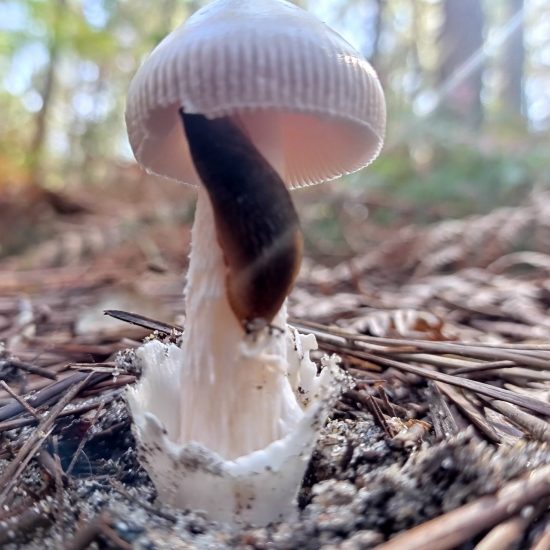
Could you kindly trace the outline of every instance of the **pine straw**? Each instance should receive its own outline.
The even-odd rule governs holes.
[[[548,265],[543,257],[488,254],[483,261],[490,269],[465,265],[462,272],[446,275],[438,271],[437,250],[460,243],[462,256],[471,253],[474,240],[483,249],[487,226],[511,219],[515,225],[494,236],[497,243],[509,243],[539,215],[539,237],[545,241],[547,217],[542,220],[543,203],[535,202],[519,211],[496,214],[475,224],[448,227],[438,238],[419,232],[424,259],[413,261],[410,251],[402,265],[415,265],[415,275],[400,287],[384,275],[391,267],[385,247],[354,263],[353,276],[342,277],[318,267],[311,268],[294,294],[292,323],[301,331],[315,333],[323,353],[337,353],[356,381],[356,387],[341,398],[332,416],[351,420],[368,412],[383,431],[388,442],[409,452],[467,433],[490,446],[511,446],[524,439],[550,444],[550,349]],[[75,464],[83,459],[85,446],[92,442],[99,444],[129,429],[126,412],[108,427],[101,421],[120,405],[124,388],[139,376],[124,350],[135,348],[152,330],[161,338],[176,338],[182,327],[165,321],[180,313],[181,299],[174,299],[182,282],[167,275],[142,275],[139,288],[132,281],[137,269],[103,259],[92,268],[83,265],[0,275],[0,341],[0,379],[5,383],[0,390],[0,458],[5,461],[0,480],[0,544],[61,521],[59,513],[73,480]],[[402,533],[380,548],[452,548],[485,534],[481,548],[501,548],[525,535],[550,498],[550,471],[542,465],[524,476],[504,483],[489,494]],[[94,539],[128,548],[106,510],[88,524],[63,528],[73,535],[66,548],[84,548]],[[165,311],[160,320],[122,310],[108,310],[120,323],[104,325],[97,310],[99,296],[129,294],[137,300],[136,310],[147,313],[151,308],[140,306],[143,294]],[[32,462],[43,472],[43,486],[31,488],[24,475]],[[68,461],[62,465],[60,449],[76,436],[77,442]],[[517,276],[507,269],[527,260],[531,268]],[[89,311],[96,311],[86,329],[77,329]],[[545,548],[546,532],[533,548]],[[127,489],[119,483],[117,490],[123,494]]]
[[[550,204],[548,191],[536,189],[524,204],[514,207],[498,208],[487,214],[461,219],[444,220],[424,228],[413,226],[403,227],[352,260],[351,268],[354,273],[375,272],[385,270],[394,277],[422,277],[450,271],[455,272],[467,267],[477,267],[486,268],[490,274],[499,274],[512,268],[525,267],[538,269],[548,272],[550,268]]]
[[[521,372],[544,373],[550,354],[544,345],[518,345],[514,348],[473,344],[365,336],[307,321],[294,319],[293,324],[301,330],[315,333],[323,351],[337,353],[343,358],[345,367],[356,377],[357,387],[344,396],[342,403],[354,410],[368,409],[393,443],[411,447],[426,439],[432,428],[440,438],[451,437],[469,425],[482,438],[494,444],[525,438],[549,442],[548,418],[550,414],[550,405],[538,395],[550,389],[548,380],[531,380]],[[20,438],[11,441],[12,451],[3,450],[4,457],[18,450],[4,470],[1,480],[0,505],[11,507],[20,488],[21,476],[29,462],[36,457],[46,439],[55,431],[56,423],[65,416],[75,419],[94,411],[94,422],[102,409],[120,396],[121,387],[136,380],[132,374],[116,373],[109,352],[116,352],[119,346],[102,342],[90,344],[93,350],[100,349],[109,356],[105,362],[91,364],[81,372],[70,371],[67,362],[76,348],[80,357],[88,353],[87,345],[77,342],[56,343],[56,360],[43,362],[41,368],[52,368],[59,380],[45,382],[39,374],[24,373],[25,384],[39,390],[6,400],[0,411],[0,434],[24,426],[37,426],[32,432],[20,432]],[[428,523],[419,531],[414,529],[388,544],[388,548],[400,547],[420,548],[430,540],[431,548],[448,548],[496,525],[529,504],[533,505],[550,496],[550,472],[542,467],[524,481],[520,480],[500,491],[506,498],[486,497]],[[126,312],[108,311],[109,315],[166,336],[177,334],[179,327]],[[102,515],[76,535],[73,547],[78,547],[78,540],[111,532],[106,517]],[[37,503],[29,499],[26,511],[18,510],[18,527],[10,524],[14,532],[28,527],[29,515]],[[415,388],[425,387],[429,410],[418,403]],[[44,515],[36,515],[36,525],[48,523]],[[96,397],[83,397],[83,390],[95,391]],[[65,360],[60,362],[61,350],[69,350]],[[518,374],[507,376],[514,369],[524,369]],[[5,358],[5,364],[14,368],[14,362]],[[483,381],[475,379],[481,373],[485,374]],[[477,518],[474,525],[470,520],[473,514]],[[486,369],[487,365],[499,367]],[[63,438],[63,430],[57,436]]]

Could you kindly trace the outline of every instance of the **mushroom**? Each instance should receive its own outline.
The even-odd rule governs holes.
[[[126,113],[129,138],[137,159],[148,171],[197,186],[198,196],[185,294],[186,322],[181,347],[151,340],[136,352],[145,370],[140,382],[127,396],[142,459],[163,501],[184,508],[204,508],[213,519],[261,525],[284,518],[294,511],[292,504],[319,431],[333,402],[348,382],[332,358],[325,358],[319,374],[308,353],[317,346],[313,335],[301,335],[286,325],[286,300],[299,268],[302,244],[299,224],[288,189],[325,181],[368,165],[381,150],[385,126],[384,96],[373,69],[342,37],[301,9],[284,0],[215,0],[192,16],[158,45],[131,81]]]

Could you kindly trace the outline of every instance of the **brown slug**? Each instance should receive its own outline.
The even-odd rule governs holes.
[[[244,329],[250,331],[269,325],[289,294],[300,267],[303,243],[299,220],[287,187],[280,176],[238,126],[228,116],[210,120],[201,115],[186,114],[181,108],[180,112],[194,166],[207,191],[213,208],[217,238],[227,265],[226,287],[229,304]]]

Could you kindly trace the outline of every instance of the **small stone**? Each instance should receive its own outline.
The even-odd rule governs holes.
[[[313,502],[322,507],[345,505],[352,502],[357,492],[356,488],[352,483],[345,481],[329,480],[322,482],[313,487]]]
[[[353,513],[351,509],[342,507],[332,507],[325,513],[320,515],[317,519],[317,526],[320,531],[343,532],[349,532],[353,530],[357,519],[357,516]]]

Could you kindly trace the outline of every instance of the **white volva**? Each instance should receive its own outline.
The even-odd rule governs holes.
[[[301,336],[286,325],[286,305],[273,320],[274,330],[265,329],[255,336],[246,336],[228,304],[225,288],[225,268],[222,252],[217,243],[211,206],[204,190],[200,190],[192,238],[193,242],[186,291],[186,327],[181,348],[152,340],[136,352],[144,368],[142,380],[127,396],[146,467],[156,486],[163,501],[180,507],[206,510],[213,519],[231,522],[245,522],[260,525],[279,520],[294,513],[293,503],[318,434],[330,406],[342,390],[345,379],[333,360],[327,360],[319,376],[316,365],[309,359],[309,350],[317,348],[314,336]]]

